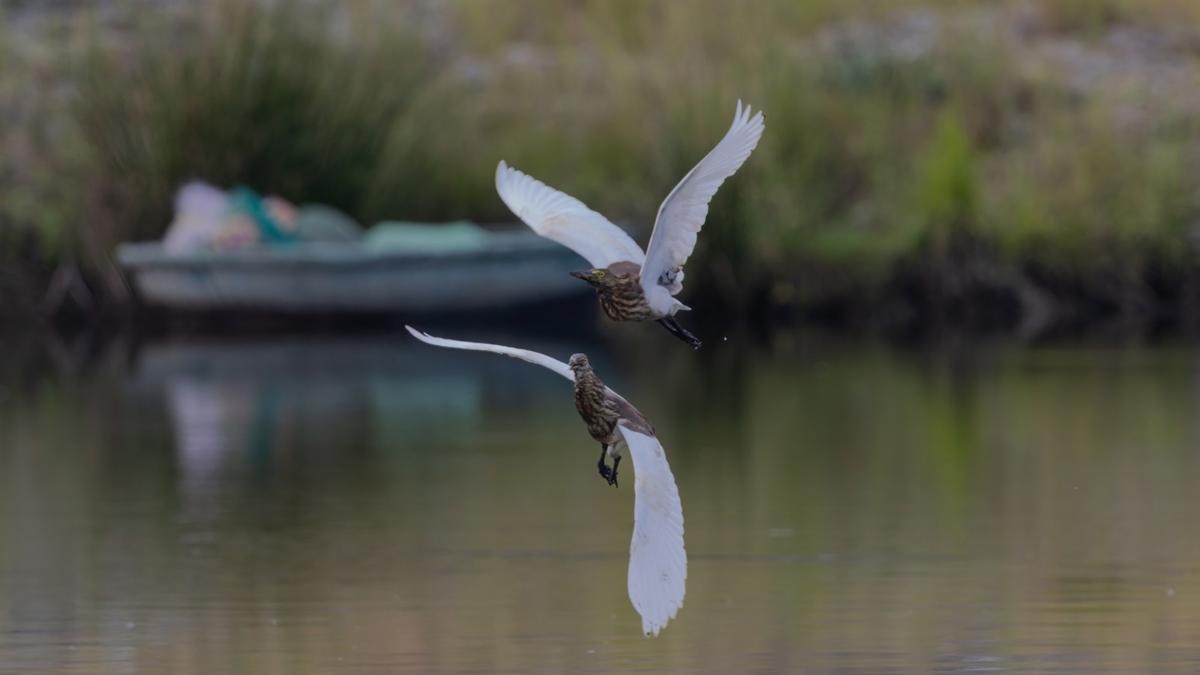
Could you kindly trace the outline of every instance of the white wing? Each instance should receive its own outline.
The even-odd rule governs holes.
[[[656,438],[636,431],[619,422],[622,435],[629,449],[634,465],[635,514],[628,573],[628,592],[630,600],[642,618],[643,630],[647,635],[656,635],[676,614],[683,604],[687,571],[687,559],[683,537],[683,514],[677,487],[663,448]]]
[[[646,255],[628,234],[574,197],[550,187],[520,171],[509,167],[501,160],[496,171],[496,188],[502,200],[517,216],[539,235],[559,243],[571,249],[587,260],[594,268],[604,268],[615,262],[628,261],[641,265]]]
[[[663,448],[656,438],[633,429],[624,418],[619,423],[622,437],[634,463],[634,524],[628,572],[628,592],[631,602],[642,618],[644,633],[655,636],[675,616],[684,602],[687,562],[683,539],[683,513],[677,487]],[[439,347],[496,353],[516,358],[545,367],[572,381],[574,377],[568,365],[538,352],[490,344],[437,338],[406,326],[409,333],[423,342]]]
[[[719,143],[683,179],[672,191],[660,206],[646,254],[646,261],[641,270],[640,281],[653,307],[661,312],[668,312],[667,306],[655,307],[655,303],[670,305],[671,299],[655,289],[662,284],[672,296],[682,291],[682,267],[694,249],[698,234],[707,216],[709,203],[722,183],[736,172],[754,150],[764,130],[762,111],[751,117],[751,108],[739,100],[731,127]]]
[[[544,354],[528,350],[484,343],[453,340],[431,336],[406,325],[408,332],[421,341],[431,345],[448,348],[496,353],[516,358],[538,365],[553,371],[573,382],[575,377],[568,365]]]

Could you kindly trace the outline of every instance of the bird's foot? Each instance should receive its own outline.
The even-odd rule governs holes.
[[[616,467],[609,467],[602,461],[598,463],[598,470],[601,477],[605,479],[610,486],[618,487],[618,479]]]
[[[702,341],[689,331],[681,326],[672,317],[665,317],[658,320],[661,325],[678,338],[688,343],[694,349],[699,349],[702,345]]]

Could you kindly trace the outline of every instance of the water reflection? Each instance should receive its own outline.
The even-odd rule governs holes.
[[[632,498],[595,477],[593,452],[559,377],[497,357],[438,352],[393,336],[177,342],[147,346],[131,360],[109,355],[85,369],[45,359],[36,378],[5,364],[0,373],[0,568],[0,660],[6,670],[86,672],[323,672],[333,669],[432,672],[614,671],[691,672],[1196,672],[1200,660],[1200,540],[1190,535],[1189,517],[1200,505],[1200,370],[1197,352],[1184,348],[988,348],[949,353],[784,337],[763,350],[734,339],[698,353],[645,344],[539,343],[531,337],[458,333],[562,355],[585,348],[603,376],[656,422],[688,510],[689,585],[686,606],[658,639],[644,640],[624,587]]]

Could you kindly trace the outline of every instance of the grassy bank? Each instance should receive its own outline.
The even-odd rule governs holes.
[[[492,171],[501,158],[585,200],[614,219],[648,228],[660,199],[723,132],[738,97],[766,110],[768,131],[751,161],[717,196],[689,276],[697,290],[743,308],[855,317],[997,314],[1013,319],[1040,313],[1176,314],[1186,307],[1196,284],[1198,200],[1200,13],[1188,0],[1016,2],[870,3],[762,1],[736,8],[724,2],[457,2],[406,6],[355,4],[351,11],[312,3],[271,9],[237,1],[146,18],[72,12],[48,31],[58,39],[38,73],[47,80],[5,133],[3,170],[17,179],[0,186],[1,257],[32,246],[47,260],[79,259],[100,287],[114,286],[106,257],[116,241],[157,237],[169,220],[172,189],[197,176],[222,184],[243,183],[296,200],[330,202],[367,223],[383,218],[509,220],[493,191]],[[25,50],[11,46],[11,27],[0,64],[6,84],[30,78]],[[10,142],[17,136],[43,139],[39,149],[14,154]],[[12,84],[0,106],[12,106]]]

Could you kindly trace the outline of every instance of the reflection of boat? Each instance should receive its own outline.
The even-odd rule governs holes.
[[[400,331],[389,334],[338,337],[322,336],[275,336],[179,340],[141,345],[136,355],[135,386],[148,389],[178,379],[231,382],[275,383],[291,387],[310,388],[320,384],[344,388],[380,381],[405,382],[426,378],[440,379],[464,374],[489,385],[489,389],[499,389],[506,400],[528,396],[535,398],[559,392],[562,384],[555,378],[531,378],[519,363],[431,350]],[[603,347],[592,339],[577,339],[565,342],[459,327],[458,333],[470,339],[503,339],[565,359],[574,351],[586,351],[597,368],[606,371],[615,382],[620,380]]]
[[[262,467],[279,459],[279,454],[306,449],[332,457],[355,445],[381,446],[399,452],[471,434],[489,408],[526,409],[561,400],[563,383],[555,377],[531,378],[521,363],[483,358],[474,363],[460,355],[432,350],[399,335],[381,337],[244,339],[233,341],[175,342],[142,347],[127,394],[150,405],[165,398],[183,478],[205,481],[241,461]],[[569,355],[572,346],[526,339],[522,343],[554,354]],[[588,349],[606,370],[610,367],[602,349]]]
[[[229,251],[201,251],[171,255],[158,243],[124,244],[118,248],[117,259],[145,301],[165,308],[190,310],[251,309],[289,313],[320,312],[456,311],[543,302],[589,291],[568,273],[585,265],[571,250],[526,231],[479,231],[477,236],[455,245],[397,245],[373,247],[368,243],[301,242],[284,246],[262,246]]]

